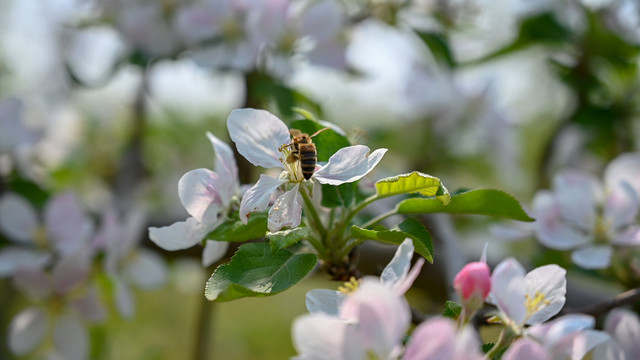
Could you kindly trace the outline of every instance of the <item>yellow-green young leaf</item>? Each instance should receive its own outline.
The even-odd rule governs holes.
[[[403,222],[400,229],[389,230],[382,227],[378,227],[374,229],[365,229],[354,225],[350,228],[350,232],[353,237],[359,239],[367,239],[399,245],[407,238],[411,238],[416,252],[422,256],[431,263],[433,263],[433,246],[430,234],[423,226],[421,230],[416,224],[417,222],[414,218],[407,222]]]
[[[450,198],[450,194],[438,178],[416,171],[411,173],[399,175],[379,180],[375,185],[377,197],[384,197],[402,194],[414,193],[418,193],[425,196],[436,197],[444,206],[448,205]]]

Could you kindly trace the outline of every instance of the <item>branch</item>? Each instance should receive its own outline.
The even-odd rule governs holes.
[[[562,315],[570,313],[582,313],[597,316],[605,313],[617,307],[628,305],[640,302],[640,287],[635,289],[629,290],[618,295],[611,299],[585,306],[573,308],[566,308],[561,311]]]

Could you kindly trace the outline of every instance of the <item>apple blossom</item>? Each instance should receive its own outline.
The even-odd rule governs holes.
[[[259,181],[244,194],[240,206],[240,219],[247,224],[250,213],[262,211],[268,206],[271,195],[280,188],[284,187],[285,193],[278,196],[268,213],[268,228],[272,233],[286,226],[293,228],[300,226],[303,202],[300,194],[309,183],[305,181],[297,161],[289,164],[286,160],[290,152],[289,145],[291,141],[289,130],[284,122],[265,110],[247,109],[236,109],[230,114],[227,123],[231,139],[235,142],[239,153],[254,165],[269,168],[283,168],[278,180],[266,175],[261,175]],[[318,167],[311,179],[323,184],[337,185],[357,181],[371,171],[383,157],[387,149],[378,149],[371,153],[368,147],[361,144],[340,149],[331,157],[326,165]]]
[[[206,133],[213,146],[216,156],[214,163],[214,171],[202,168],[189,171],[179,180],[178,188],[179,196],[183,206],[191,216],[182,222],[177,222],[169,226],[159,228],[149,227],[149,236],[151,240],[163,249],[171,251],[189,248],[201,242],[226,218],[233,199],[240,191],[238,180],[237,167],[233,153],[230,147],[210,133]],[[208,266],[219,260],[225,254],[229,243],[207,239],[202,257],[203,266]]]
[[[508,258],[500,263],[494,270],[491,277],[491,291],[489,301],[497,306],[500,312],[498,316],[506,326],[510,328],[517,334],[522,333],[525,324],[539,324],[549,319],[560,311],[565,302],[566,285],[565,270],[556,265],[548,265],[537,268],[526,274],[524,268],[513,258]]]
[[[619,308],[611,311],[607,316],[604,325],[604,329],[610,336],[610,341],[598,346],[594,351],[594,358],[600,359],[623,360],[640,358],[640,344],[637,339],[640,339],[640,320],[637,314],[628,310]]]
[[[470,317],[472,313],[479,309],[483,304],[491,289],[491,277],[489,268],[485,262],[473,262],[466,265],[454,278],[454,288],[460,297],[465,309],[465,316]]]
[[[384,269],[379,279],[367,277],[365,281],[377,281],[389,287],[399,295],[404,295],[411,286],[419,274],[425,260],[420,257],[410,271],[411,262],[414,252],[414,247],[411,239],[405,239],[405,241],[399,246],[393,258]],[[338,313],[340,306],[348,295],[343,291],[337,291],[322,289],[313,289],[306,293],[306,306],[308,311],[312,313],[317,313],[321,312],[333,315]]]
[[[466,326],[457,331],[456,326],[453,320],[446,318],[433,318],[422,323],[416,327],[411,336],[402,359],[407,360],[436,359],[461,360],[479,360],[484,358],[479,350],[480,344],[477,335],[470,326]]]
[[[625,154],[613,160],[605,171],[605,188],[595,178],[587,174],[576,172],[565,172],[555,177],[553,191],[545,190],[539,192],[534,199],[533,209],[536,219],[535,228],[540,242],[547,247],[560,250],[571,250],[572,261],[583,268],[592,269],[599,269],[609,267],[614,246],[633,246],[640,245],[640,226],[636,220],[640,203],[639,193],[640,187],[635,184],[637,180],[631,175],[640,173],[640,161],[635,154]],[[602,208],[602,212],[597,211]]]

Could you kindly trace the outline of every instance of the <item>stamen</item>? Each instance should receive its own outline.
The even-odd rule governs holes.
[[[529,314],[532,314],[538,311],[542,307],[550,304],[550,301],[546,300],[544,294],[538,291],[532,299],[527,293],[525,296],[525,305]]]
[[[354,292],[358,289],[360,282],[359,280],[352,276],[349,280],[349,281],[344,283],[342,286],[338,287],[338,291],[339,291],[345,294],[349,294]]]

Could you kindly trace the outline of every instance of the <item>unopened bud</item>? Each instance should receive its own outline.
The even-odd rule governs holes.
[[[466,265],[454,278],[454,288],[461,298],[465,307],[470,307],[476,310],[483,304],[491,289],[491,279],[490,270],[486,263],[482,262],[473,262]]]

